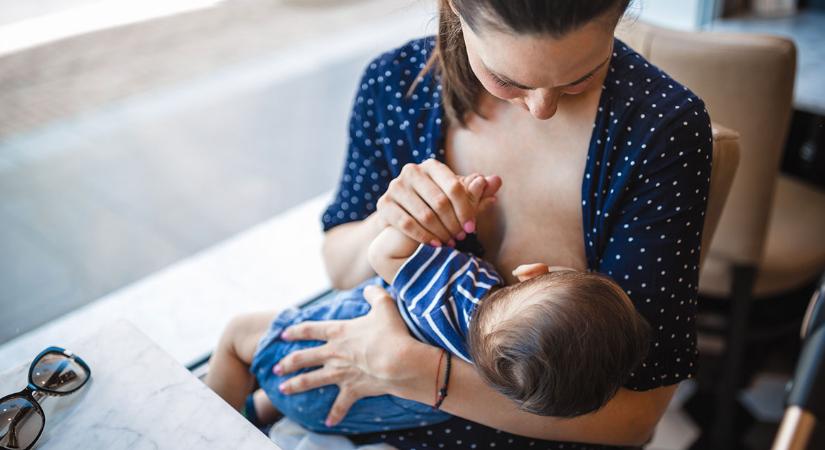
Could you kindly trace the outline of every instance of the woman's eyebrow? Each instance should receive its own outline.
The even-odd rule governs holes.
[[[505,82],[517,88],[525,90],[533,90],[537,88],[527,86],[517,82],[504,75],[498,73],[488,67],[482,61],[482,64],[491,74]],[[589,72],[573,82],[559,86],[562,87],[569,87],[580,83],[591,76],[608,62],[611,55],[608,55],[608,57]]]

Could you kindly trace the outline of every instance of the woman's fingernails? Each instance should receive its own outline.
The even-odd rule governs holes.
[[[286,393],[287,387],[286,383],[281,383],[278,388],[281,393]]]
[[[280,334],[280,338],[283,340],[287,340],[289,339],[286,331],[284,331]]]
[[[277,365],[275,365],[273,369],[273,372],[278,375],[282,375],[283,369],[279,364]]]
[[[465,239],[467,235],[466,234],[463,230],[456,235],[456,238],[460,241]]]
[[[466,222],[463,227],[465,232],[467,233],[471,233],[475,232],[475,228],[476,226],[475,222],[473,220]]]
[[[325,422],[325,426],[330,427],[334,426],[332,420],[328,419],[326,419]]]
[[[450,239],[448,243],[448,246],[452,248],[456,246],[456,242],[452,239]]]
[[[435,240],[431,240],[429,244],[434,247],[440,247],[441,245],[441,243],[439,241]]]

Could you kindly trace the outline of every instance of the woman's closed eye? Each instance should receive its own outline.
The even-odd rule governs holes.
[[[587,81],[591,79],[595,76],[595,73],[591,73],[579,80],[564,87],[575,87],[585,83]]]
[[[504,80],[492,73],[490,73],[490,75],[494,82],[498,85],[503,88],[508,88],[515,87],[509,82]]]
[[[563,86],[566,92],[571,92],[578,91],[580,87],[586,86],[587,82],[592,79],[595,75],[595,73],[592,73],[579,80],[573,83]],[[490,72],[490,75],[493,81],[499,86],[503,88],[512,88],[523,89],[522,87],[513,85],[511,82],[505,80]]]
[[[571,84],[567,85],[562,88],[562,93],[569,95],[573,95],[581,93],[585,91],[590,85],[589,81],[590,81],[595,77],[595,73],[591,73],[585,77]]]

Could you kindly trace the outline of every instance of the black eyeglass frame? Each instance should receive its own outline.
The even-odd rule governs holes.
[[[50,346],[42,351],[33,359],[28,371],[28,375],[27,386],[19,392],[7,395],[0,398],[0,404],[9,400],[17,398],[22,398],[26,400],[35,407],[35,411],[43,418],[43,423],[40,429],[30,445],[23,449],[10,449],[0,444],[0,450],[30,450],[35,446],[45,428],[46,416],[39,402],[33,395],[37,392],[41,392],[46,395],[63,396],[69,395],[79,390],[86,385],[91,377],[91,370],[87,363],[81,358],[69,350],[60,347]],[[86,372],[86,376],[85,380],[73,389],[66,391],[60,391],[38,386],[34,382],[34,370],[37,364],[42,358],[49,354],[59,354],[75,362]]]

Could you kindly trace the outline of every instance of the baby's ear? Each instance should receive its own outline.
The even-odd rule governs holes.
[[[545,274],[549,272],[549,268],[546,264],[540,263],[536,263],[532,264],[524,264],[517,267],[512,273],[521,283],[540,275]]]

